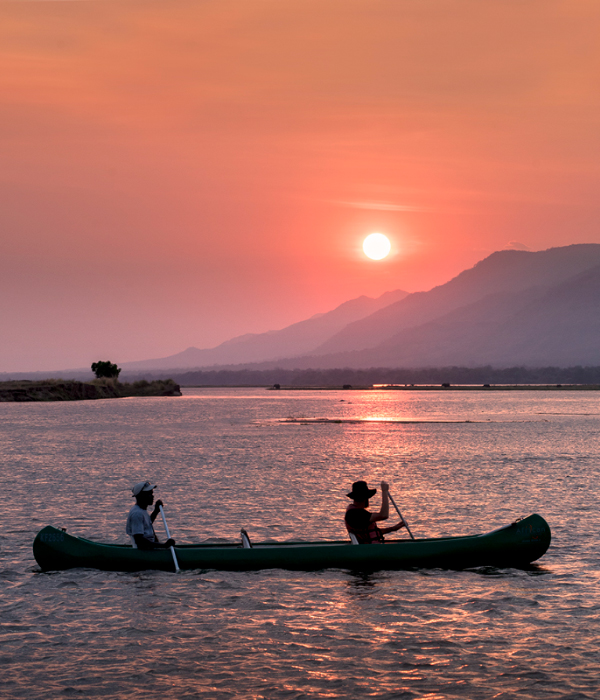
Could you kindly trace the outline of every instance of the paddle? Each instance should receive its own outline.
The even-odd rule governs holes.
[[[162,518],[164,525],[167,537],[167,539],[170,539],[170,535],[169,530],[164,512],[162,504],[159,507]],[[173,559],[175,567],[175,572],[179,574],[180,570],[175,551],[173,546],[171,546],[170,549]]]
[[[415,539],[410,529],[408,524],[404,518],[395,501],[388,489],[388,495],[401,520],[404,524],[412,540],[414,540]]]

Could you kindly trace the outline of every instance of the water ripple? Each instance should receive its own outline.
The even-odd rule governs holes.
[[[296,699],[365,697],[378,699],[591,700],[600,697],[598,635],[600,612],[600,569],[597,549],[600,440],[597,399],[592,396],[506,394],[372,394],[332,392],[277,393],[245,390],[196,390],[185,400],[171,399],[16,405],[0,404],[0,462],[5,496],[0,571],[0,631],[1,697],[44,699],[71,697]],[[49,522],[91,539],[126,542],[123,525],[131,500],[128,489],[137,479],[156,479],[174,535],[182,541],[237,541],[241,525],[256,539],[331,539],[345,536],[341,520],[349,484],[360,476],[374,482],[387,477],[412,530],[419,536],[482,532],[538,510],[553,526],[553,545],[541,562],[525,570],[484,567],[461,572],[436,570],[357,574],[339,570],[305,573],[273,570],[260,572],[108,573],[84,569],[40,574],[30,547],[36,531]],[[335,421],[320,426],[280,424],[290,417],[329,416]]]

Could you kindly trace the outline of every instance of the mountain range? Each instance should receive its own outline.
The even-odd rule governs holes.
[[[120,366],[127,371],[200,367],[254,363],[280,359],[307,353],[319,347],[331,337],[350,324],[367,316],[408,296],[407,292],[400,290],[389,292],[374,299],[366,296],[362,296],[346,302],[326,313],[316,315],[308,319],[291,325],[283,329],[259,334],[247,334],[236,337],[210,349],[200,349],[191,347],[180,353],[164,358],[123,363]]]
[[[399,290],[375,299],[361,297],[345,303],[329,312],[277,331],[241,336],[211,349],[192,348],[171,357],[121,365],[127,370],[202,368],[237,365],[264,368],[404,367],[408,368],[458,365],[468,367],[491,365],[496,367],[600,365],[600,244],[577,244],[538,252],[514,250],[497,251],[446,283],[428,291],[408,294]]]

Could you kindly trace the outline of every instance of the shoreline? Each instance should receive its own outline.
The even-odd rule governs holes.
[[[450,385],[446,386],[438,385],[356,385],[306,386],[277,385],[273,386],[259,385],[187,385],[181,384],[182,389],[264,389],[270,391],[483,391],[487,392],[492,391],[600,391],[600,384],[566,384],[558,385],[546,384],[542,385],[528,384],[493,385]]]
[[[484,392],[499,391],[600,391],[600,385],[491,385],[487,386],[477,385],[452,385],[448,386],[430,385],[386,386],[376,386],[324,387],[285,387],[281,386],[279,390],[291,391],[296,390],[330,390],[351,391],[355,390],[380,392],[393,391],[438,391],[442,392],[455,391],[479,391]],[[276,391],[278,389],[270,389]]]
[[[38,381],[19,380],[13,381],[0,382],[0,403],[43,402],[111,399],[115,399],[131,397],[141,397],[182,396],[180,386],[171,380],[155,381],[151,382],[143,381],[130,384],[115,382],[111,380],[98,380],[87,382],[72,380],[52,380]]]

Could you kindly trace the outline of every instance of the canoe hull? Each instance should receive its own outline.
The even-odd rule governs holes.
[[[460,569],[481,566],[516,567],[525,566],[538,559],[547,551],[551,540],[550,528],[541,516],[535,514],[518,522],[487,534],[461,537],[393,541],[380,545],[353,545],[345,541],[333,542],[258,543],[252,549],[244,549],[239,545],[186,545],[174,547],[181,570],[206,569],[240,571],[279,568],[293,570],[317,570],[332,568],[369,571],[385,569],[436,568]],[[34,555],[42,570],[47,571],[84,567],[110,571],[173,570],[173,561],[169,550],[148,551],[136,550],[127,545],[110,545],[74,537],[61,530],[48,526],[38,533],[33,544]]]

